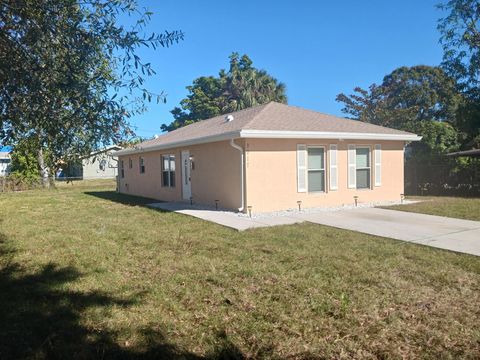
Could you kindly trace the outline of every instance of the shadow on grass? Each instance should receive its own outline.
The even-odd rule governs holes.
[[[108,200],[130,206],[145,206],[148,204],[161,202],[158,200],[130,195],[118,193],[115,191],[88,191],[84,193],[104,200]]]
[[[83,292],[68,289],[67,285],[79,279],[82,275],[74,267],[60,267],[53,263],[46,264],[33,273],[27,271],[19,264],[14,261],[15,251],[8,247],[8,239],[0,232],[0,359],[94,359],[98,358],[110,359],[242,359],[242,353],[229,341],[221,341],[222,346],[204,358],[181,350],[173,344],[169,344],[163,332],[147,329],[141,334],[147,345],[139,349],[131,349],[120,346],[117,341],[118,333],[97,329],[93,326],[88,327],[83,324],[85,312],[89,309],[101,310],[113,306],[126,309],[135,302],[127,299],[119,299],[98,291]]]

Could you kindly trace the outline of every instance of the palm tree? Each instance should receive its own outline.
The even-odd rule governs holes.
[[[236,52],[230,56],[230,71],[225,74],[225,90],[224,95],[227,101],[225,111],[227,112],[241,110],[250,107],[267,103],[271,101],[286,103],[287,99],[285,92],[285,85],[274,78],[265,71],[257,69],[251,66],[252,62],[247,55],[243,55],[239,62],[238,59],[238,54]]]

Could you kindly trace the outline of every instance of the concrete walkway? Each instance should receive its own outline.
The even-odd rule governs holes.
[[[168,211],[174,211],[174,212],[199,218],[208,221],[212,222],[241,231],[253,228],[266,227],[280,225],[285,225],[303,222],[304,220],[286,216],[270,217],[265,217],[259,218],[255,217],[251,218],[245,215],[223,210],[216,210],[213,208],[194,205],[190,205],[185,203],[173,202],[165,202],[163,203],[156,203],[147,205],[150,207]]]
[[[250,218],[244,215],[226,211],[218,211],[211,208],[201,207],[180,203],[156,203],[148,206],[192,216],[216,223],[242,231],[246,229],[300,223],[305,221],[394,239],[480,256],[480,222],[399,211],[376,208],[359,208],[343,210],[303,212],[293,211],[274,216],[262,215]]]

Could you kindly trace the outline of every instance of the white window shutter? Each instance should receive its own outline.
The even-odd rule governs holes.
[[[375,144],[374,160],[375,162],[375,186],[381,186],[381,181],[382,173],[381,164],[382,160],[381,159],[382,155],[381,148],[381,144]]]
[[[348,147],[348,188],[356,188],[356,149],[355,145],[349,144]]]
[[[307,192],[307,152],[305,144],[297,144],[297,192]]]
[[[338,188],[338,179],[337,152],[337,145],[335,144],[331,144],[330,147],[329,151],[330,173],[330,190],[337,190]]]

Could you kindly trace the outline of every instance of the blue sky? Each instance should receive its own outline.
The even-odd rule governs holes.
[[[150,136],[160,133],[159,125],[172,121],[171,111],[187,93],[185,87],[198,77],[205,75],[216,75],[220,69],[228,67],[228,57],[232,51],[248,54],[256,67],[264,69],[286,85],[288,98],[290,104],[341,116],[341,104],[334,100],[339,92],[350,92],[356,85],[365,87],[374,82],[380,82],[384,76],[399,66],[409,66],[421,64],[438,65],[442,57],[442,51],[438,42],[439,36],[436,26],[438,18],[444,15],[435,7],[439,0],[366,1],[262,0],[225,1],[167,0],[163,1],[140,1],[140,5],[154,12],[152,19],[148,26],[148,31],[181,30],[185,32],[185,40],[170,48],[154,51],[141,49],[139,53],[143,61],[150,62],[157,72],[156,77],[148,79],[147,86],[153,92],[165,91],[168,95],[166,104],[150,104],[148,112],[134,118],[131,123],[136,126],[138,136]]]

